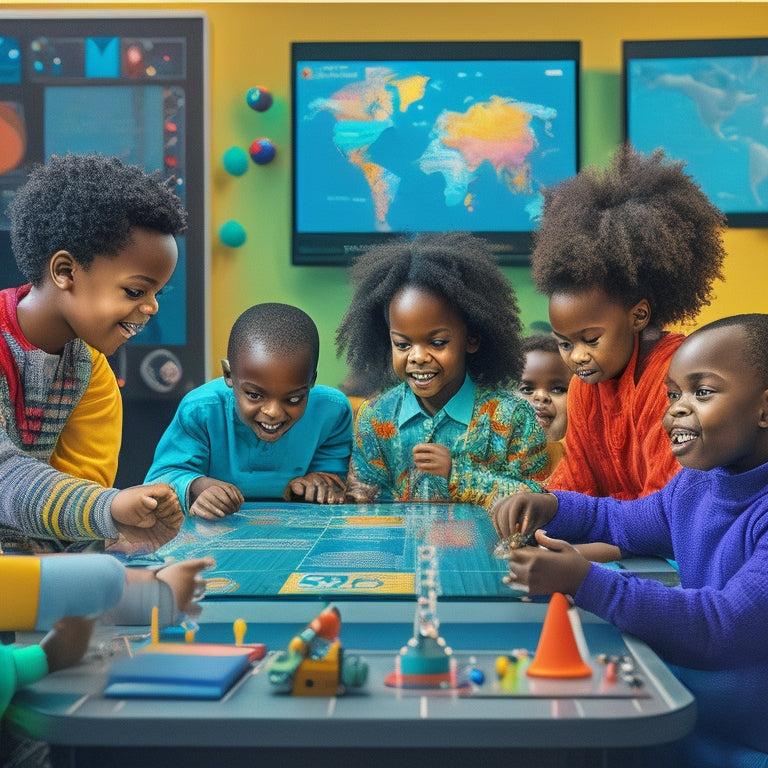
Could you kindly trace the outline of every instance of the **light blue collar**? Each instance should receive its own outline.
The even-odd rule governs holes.
[[[459,391],[446,403],[446,405],[432,417],[422,409],[417,398],[409,387],[405,385],[406,390],[398,421],[398,429],[411,419],[418,415],[436,420],[441,419],[443,412],[453,420],[464,425],[469,425],[473,413],[476,390],[475,384],[467,374]]]

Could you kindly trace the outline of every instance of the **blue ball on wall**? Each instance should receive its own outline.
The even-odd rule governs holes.
[[[234,248],[240,247],[246,240],[246,232],[243,226],[238,222],[234,220],[229,220],[220,227],[219,234],[219,238],[224,245]]]
[[[246,173],[249,166],[248,159],[248,155],[241,147],[233,146],[226,151],[223,156],[223,166],[227,172],[234,176],[240,176]]]
[[[246,101],[249,107],[258,112],[263,112],[270,108],[273,102],[273,97],[269,91],[261,87],[254,87],[249,89],[246,95]]]
[[[256,164],[263,165],[269,163],[274,159],[276,152],[276,148],[274,144],[269,138],[262,137],[253,141],[249,150],[251,158]]]

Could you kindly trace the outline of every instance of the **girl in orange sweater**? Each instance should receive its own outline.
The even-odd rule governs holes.
[[[679,162],[667,162],[661,149],[646,157],[626,145],[620,148],[606,171],[590,167],[546,192],[543,218],[532,256],[532,278],[538,290],[549,297],[549,318],[564,361],[575,374],[568,390],[566,451],[548,484],[548,489],[571,490],[594,496],[634,499],[662,488],[681,468],[671,451],[661,420],[667,405],[665,381],[670,358],[685,337],[663,330],[669,324],[694,320],[702,306],[710,302],[712,281],[722,277],[724,215],[715,208]],[[596,560],[616,559],[620,553],[613,546],[607,552],[589,552]]]

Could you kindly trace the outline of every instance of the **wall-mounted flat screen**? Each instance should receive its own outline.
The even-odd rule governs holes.
[[[390,238],[425,231],[465,230],[486,237],[495,244],[501,263],[527,263],[532,237],[541,215],[542,189],[576,173],[579,167],[579,95],[580,43],[575,41],[509,42],[341,43],[294,43],[292,47],[293,163],[293,264],[348,264],[361,250]]]
[[[661,146],[671,158],[686,161],[686,172],[690,173],[709,197],[727,216],[729,225],[735,227],[768,227],[768,38],[623,41],[623,69],[625,100],[625,136],[640,151],[649,152]]]
[[[180,258],[173,276],[161,293],[159,313],[150,320],[145,330],[119,349],[110,361],[123,387],[125,421],[118,484],[139,484],[152,458],[152,448],[185,392],[207,380],[208,344],[207,295],[208,249],[206,186],[207,164],[207,18],[200,12],[169,13],[104,11],[96,15],[84,11],[48,12],[0,12],[0,288],[24,283],[11,251],[6,207],[34,165],[47,163],[52,155],[96,153],[116,157],[175,182],[174,189],[188,208],[188,230],[177,238]]]

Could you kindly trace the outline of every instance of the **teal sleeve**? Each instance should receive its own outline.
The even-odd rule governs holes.
[[[28,647],[15,648],[14,659],[16,669],[17,681],[17,687],[21,687],[36,682],[49,673],[48,664],[46,655],[43,649],[38,645],[26,646]]]
[[[48,674],[48,665],[45,653],[39,645],[20,647],[12,645],[0,645],[0,717],[4,713],[13,695],[19,688],[37,681]]]

